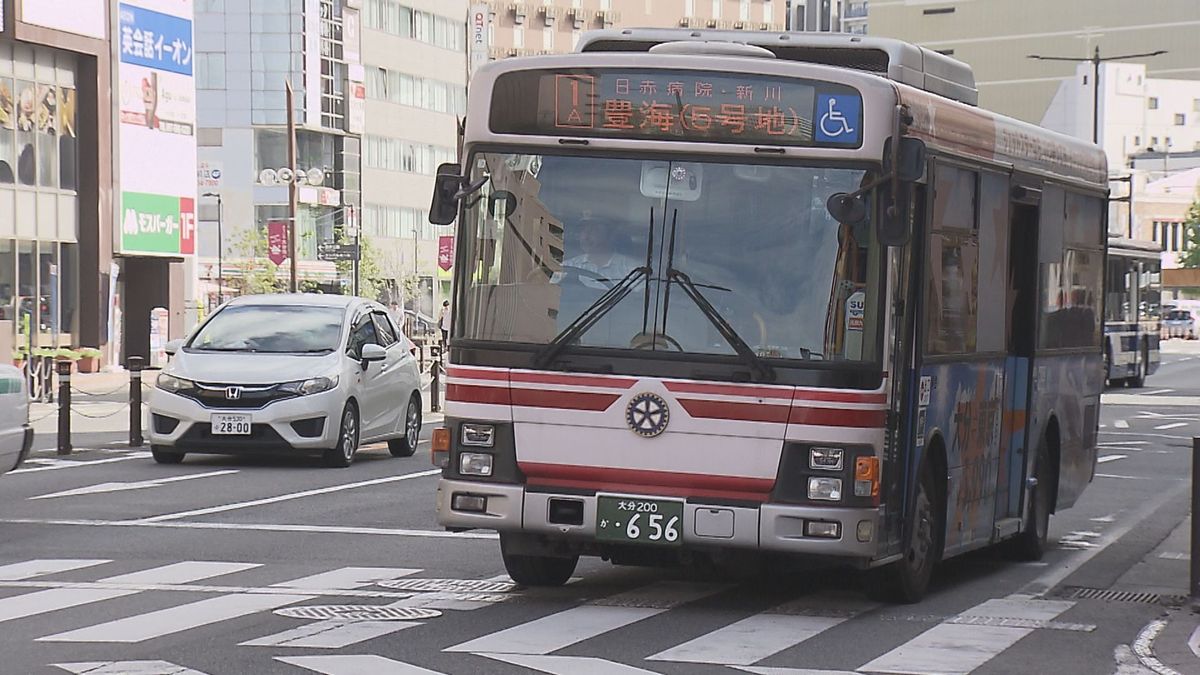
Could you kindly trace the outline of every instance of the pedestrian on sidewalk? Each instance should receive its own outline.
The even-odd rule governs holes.
[[[448,338],[451,325],[451,312],[449,300],[445,300],[442,305],[438,320],[439,326],[441,333],[441,349],[445,350],[448,342]]]

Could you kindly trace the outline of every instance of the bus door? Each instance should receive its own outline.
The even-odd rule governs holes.
[[[996,507],[995,515],[1000,536],[1013,534],[1019,522],[1026,453],[1028,449],[1029,412],[1032,389],[1032,368],[1036,342],[1038,295],[1038,243],[1040,190],[1016,184],[1011,192],[1013,198],[1009,206],[1009,255],[1006,312],[1006,339],[1005,392],[1002,425],[1003,450],[998,475]]]

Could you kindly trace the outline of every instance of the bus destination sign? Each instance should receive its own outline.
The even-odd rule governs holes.
[[[861,146],[862,98],[853,88],[838,84],[779,77],[690,70],[587,70],[538,70],[507,73],[496,80],[490,124],[493,131],[503,133],[799,146],[855,147]]]

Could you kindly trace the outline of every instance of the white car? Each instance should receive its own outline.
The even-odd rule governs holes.
[[[420,376],[412,342],[397,330],[383,305],[351,296],[290,294],[242,297],[228,302],[206,320],[187,340],[167,343],[170,362],[159,375],[149,402],[151,417],[148,434],[154,459],[163,464],[179,463],[188,452],[221,454],[256,453],[321,454],[327,466],[350,466],[360,443],[387,441],[392,456],[412,456],[417,446],[422,420]]]
[[[0,474],[6,473],[20,465],[30,451],[34,433],[29,423],[29,403],[23,371],[8,364],[0,364]]]

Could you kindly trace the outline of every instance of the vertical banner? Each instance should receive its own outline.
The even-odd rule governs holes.
[[[343,58],[348,63],[357,63],[361,62],[360,51],[360,15],[358,11],[347,8],[342,13],[343,25]]]
[[[448,271],[453,267],[455,246],[454,237],[450,235],[444,235],[439,237],[438,246],[438,266],[444,271]]]
[[[362,134],[365,130],[365,69],[361,64],[351,63],[348,67],[347,99],[346,132],[353,134]]]
[[[118,130],[120,165],[118,169],[121,185],[119,227],[114,229],[116,251],[128,255],[174,256],[194,254],[195,204],[197,185],[197,156],[195,134],[195,102],[192,0],[127,0],[119,3],[118,24],[113,34],[119,54],[116,77],[119,106]]]
[[[469,74],[473,75],[478,68],[488,62],[490,45],[489,34],[490,11],[488,5],[483,3],[476,3],[471,6],[469,26]]]
[[[288,225],[287,221],[281,220],[273,220],[268,222],[267,228],[268,232],[268,257],[272,263],[278,266],[288,259],[289,250],[288,241]]]

